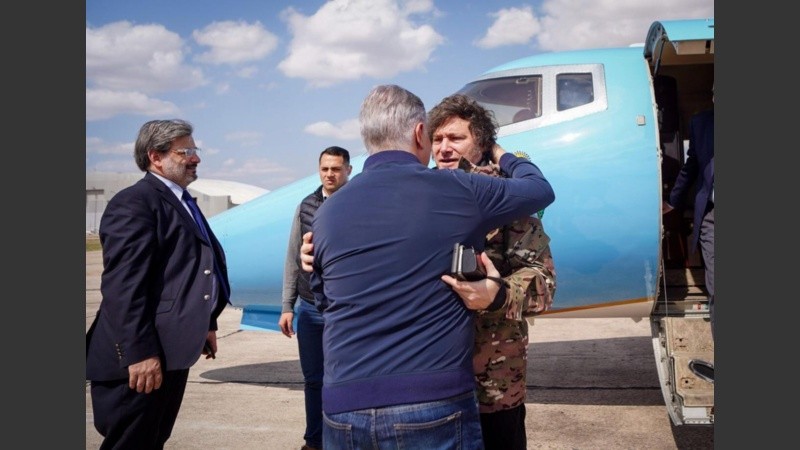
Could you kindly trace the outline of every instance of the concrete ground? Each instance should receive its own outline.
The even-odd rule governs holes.
[[[647,320],[636,322],[630,319],[537,319],[531,328],[528,367],[527,419],[528,449],[714,449],[714,429],[709,426],[672,426],[659,387]],[[242,309],[228,307],[219,318],[219,351],[215,360],[201,359],[191,370],[182,408],[172,435],[165,447],[171,449],[260,449],[273,450],[298,449],[303,445],[304,419],[303,387],[296,341],[276,332],[239,330]],[[90,326],[100,302],[101,251],[86,252],[86,330]],[[86,449],[98,449],[102,439],[94,428],[89,387],[86,383]]]

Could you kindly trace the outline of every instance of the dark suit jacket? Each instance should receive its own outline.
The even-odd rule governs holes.
[[[218,294],[212,292],[215,252],[225,279],[220,281],[228,284],[224,251],[206,222],[212,242],[207,242],[190,214],[171,190],[149,171],[140,181],[116,194],[109,202],[102,217],[99,230],[103,251],[104,269],[101,280],[102,301],[96,317],[87,335],[86,379],[98,381],[128,378],[127,366],[155,355],[161,356],[163,370],[188,369],[198,360],[209,330],[217,330],[216,319],[229,301],[220,288]],[[213,301],[217,296],[216,309]]]
[[[691,250],[694,251],[697,247],[699,237],[700,225],[711,197],[714,185],[714,111],[710,110],[695,114],[692,118],[690,124],[690,139],[687,159],[680,171],[670,195],[669,204],[676,208],[681,208],[685,207],[689,191],[692,186],[696,186],[694,202],[694,218]]]

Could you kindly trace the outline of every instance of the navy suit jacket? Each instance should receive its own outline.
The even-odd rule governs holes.
[[[670,195],[669,204],[676,208],[685,208],[689,191],[692,186],[696,186],[694,202],[694,218],[691,251],[694,252],[697,247],[701,223],[712,194],[714,186],[714,110],[710,110],[694,114],[690,123],[690,138],[686,161],[680,171]]]
[[[208,225],[211,242],[206,241],[191,215],[176,196],[160,179],[148,172],[140,181],[116,194],[109,202],[103,214],[99,229],[103,252],[104,269],[101,280],[102,301],[94,321],[87,335],[86,376],[88,380],[102,381],[128,378],[128,366],[153,356],[161,356],[162,370],[188,369],[199,359],[209,331],[218,329],[216,319],[229,301],[221,288],[213,292],[215,253],[224,279],[219,281],[228,284],[224,251]]]

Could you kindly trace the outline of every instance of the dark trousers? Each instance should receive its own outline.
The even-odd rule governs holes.
[[[322,339],[324,323],[322,315],[313,304],[299,298],[297,309],[297,338],[299,349],[299,357],[304,380],[304,391],[306,422],[306,429],[304,435],[304,439],[307,445],[316,448],[322,448],[323,419],[322,408],[322,391],[324,368],[323,348]]]
[[[710,202],[708,207],[701,223],[700,232],[698,237],[699,245],[703,259],[705,271],[705,280],[706,286],[709,296],[709,312],[711,323],[712,340],[714,335],[714,301],[715,297],[714,280],[714,204]]]
[[[525,450],[527,447],[527,438],[525,428],[526,407],[524,403],[516,407],[492,413],[481,413],[480,415],[482,432],[485,450]]]
[[[162,386],[148,394],[140,393],[128,387],[128,379],[91,382],[91,395],[95,428],[104,438],[99,450],[113,449],[118,450],[124,449],[139,450],[162,449],[170,436],[180,408],[188,379],[189,369],[164,372]]]

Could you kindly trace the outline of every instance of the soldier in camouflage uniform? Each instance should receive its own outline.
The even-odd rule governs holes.
[[[528,333],[527,318],[545,311],[551,306],[556,286],[555,270],[547,236],[544,231],[540,217],[524,217],[488,233],[484,251],[503,279],[505,292],[496,291],[499,299],[505,293],[503,306],[493,311],[479,310],[475,319],[476,335],[473,358],[485,450],[525,450],[527,443],[525,428],[525,410]],[[444,99],[428,113],[433,147],[432,155],[439,169],[454,168],[496,176],[504,176],[497,165],[491,163],[491,149],[495,144],[496,128],[492,114],[468,97],[457,94]],[[490,292],[480,287],[491,282],[484,280],[469,282],[449,283],[463,298],[478,291]],[[496,299],[486,298],[484,304],[489,304]],[[472,285],[462,291],[459,285]]]

